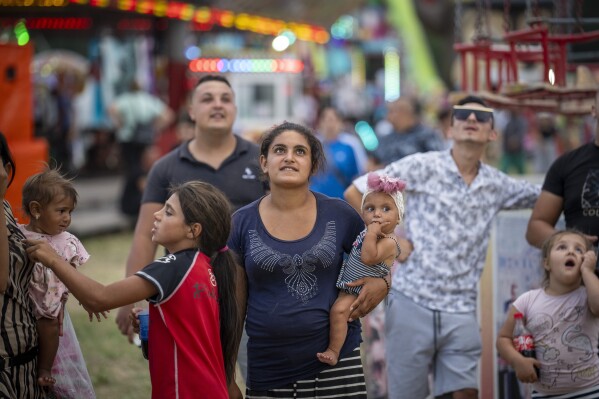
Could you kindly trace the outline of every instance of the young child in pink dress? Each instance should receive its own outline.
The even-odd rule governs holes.
[[[599,363],[597,343],[599,335],[599,279],[594,272],[597,259],[593,246],[586,235],[576,230],[562,230],[554,233],[544,242],[541,255],[545,278],[542,288],[530,290],[519,296],[510,307],[508,315],[499,332],[496,344],[499,355],[513,367],[517,377],[520,382],[533,384],[531,398],[536,399],[590,399],[599,398]],[[517,312],[523,314],[528,330],[532,333],[535,346],[535,357],[525,357],[515,349],[512,335],[515,323],[514,316]]]
[[[91,382],[72,324],[64,307],[68,294],[67,288],[50,269],[38,262],[34,267],[33,275],[29,288],[29,295],[32,301],[34,313],[37,319],[37,327],[39,338],[38,371],[38,383],[61,398],[95,398]],[[83,264],[89,259],[89,255],[79,240],[66,230],[71,222],[71,214],[77,202],[77,193],[71,182],[55,170],[48,169],[27,179],[23,187],[22,202],[24,212],[31,219],[28,225],[18,225],[27,239],[46,240],[59,255],[75,268]],[[62,334],[60,334],[60,323],[64,311]]]

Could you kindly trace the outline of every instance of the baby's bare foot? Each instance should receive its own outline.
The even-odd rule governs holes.
[[[56,382],[56,381],[52,376],[50,371],[49,370],[39,369],[38,372],[38,383],[40,386],[47,387],[53,386]]]
[[[329,348],[324,352],[320,353],[317,353],[317,358],[322,362],[328,364],[332,366],[336,365],[338,361],[338,353],[333,350]]]

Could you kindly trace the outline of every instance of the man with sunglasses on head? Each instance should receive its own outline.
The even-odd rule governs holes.
[[[433,393],[436,398],[478,398],[478,378],[477,367],[481,352],[481,340],[476,314],[478,284],[485,262],[491,225],[496,214],[502,210],[531,208],[539,195],[540,188],[525,181],[514,179],[481,161],[488,143],[496,139],[493,112],[482,99],[468,95],[453,107],[450,135],[453,140],[452,147],[448,150],[414,154],[389,164],[382,173],[406,180],[407,205],[404,220],[406,239],[400,242],[402,253],[399,259],[402,264],[395,268],[386,312],[385,333],[389,399],[425,399],[429,394],[429,370],[433,376]],[[355,207],[360,205],[361,197],[366,188],[366,180],[364,176],[355,180],[345,193],[346,200]]]

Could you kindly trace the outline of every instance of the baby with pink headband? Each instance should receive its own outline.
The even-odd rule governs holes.
[[[394,231],[403,218],[404,210],[404,204],[402,191],[405,187],[405,181],[384,175],[369,173],[368,178],[368,186],[363,196],[361,206],[361,215],[367,227],[358,236],[348,257],[342,266],[336,286],[340,289],[338,297],[331,309],[330,316],[330,338],[328,348],[323,352],[317,353],[317,357],[322,362],[333,366],[337,363],[339,355],[347,334],[347,323],[352,305],[361,289],[361,285],[353,286],[352,282],[364,278],[371,277],[384,279],[389,292],[390,286],[389,273],[395,259],[400,253],[400,247]]]

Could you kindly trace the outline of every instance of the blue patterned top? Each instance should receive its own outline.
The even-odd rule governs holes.
[[[404,219],[404,226],[409,240],[413,243],[414,249],[407,261],[394,269],[392,287],[418,304],[429,309],[457,313],[473,312],[476,308],[479,280],[485,263],[491,225],[496,214],[502,210],[529,208],[533,206],[540,192],[540,187],[523,180],[517,180],[482,162],[477,175],[470,185],[464,181],[451,155],[451,149],[410,155],[388,165],[382,173],[405,180],[406,208]],[[366,175],[354,180],[354,184],[362,193],[366,188]]]
[[[248,278],[248,294],[246,328],[249,339],[248,346],[248,386],[253,390],[264,390],[273,389],[302,379],[313,378],[328,366],[317,359],[316,354],[327,349],[329,338],[329,311],[339,292],[335,285],[345,254],[349,253],[355,238],[364,227],[364,223],[356,211],[344,201],[313,193],[316,198],[317,208],[316,222],[311,232],[302,239],[291,241],[284,241],[271,236],[265,228],[258,212],[259,200],[240,209],[233,216],[233,228],[228,246],[239,255]],[[348,324],[348,334],[341,352],[341,358],[358,347],[361,341],[359,321]]]

